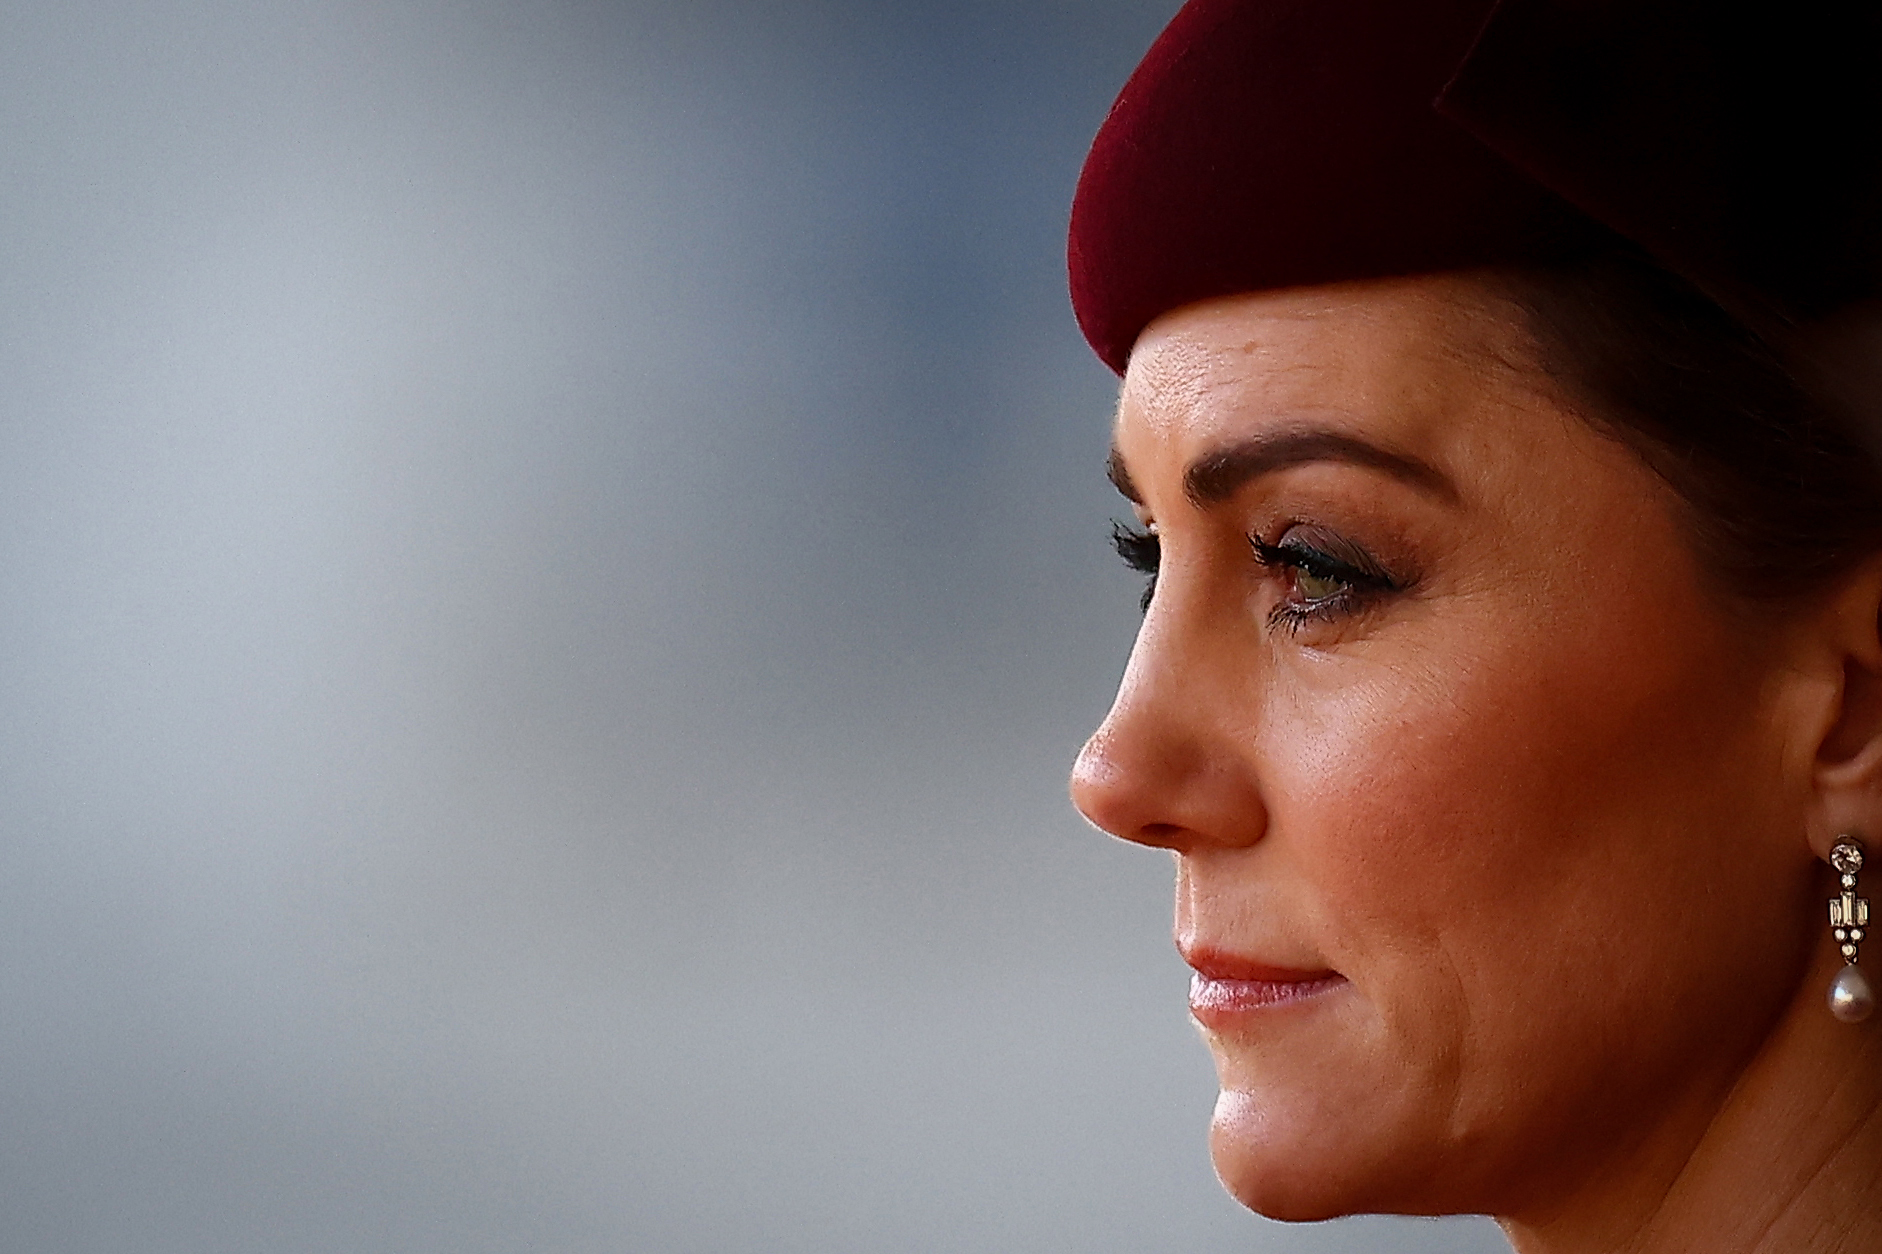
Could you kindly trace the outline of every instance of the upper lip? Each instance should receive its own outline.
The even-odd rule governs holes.
[[[1338,975],[1330,969],[1305,969],[1281,967],[1210,946],[1179,941],[1178,948],[1187,964],[1205,978],[1213,980],[1270,983],[1302,983],[1327,979]]]

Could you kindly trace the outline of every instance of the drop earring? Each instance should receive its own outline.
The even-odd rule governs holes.
[[[1869,923],[1870,901],[1857,896],[1858,874],[1865,862],[1862,842],[1852,836],[1844,836],[1835,841],[1828,859],[1840,877],[1840,894],[1829,902],[1830,923],[1845,964],[1829,987],[1828,1003],[1831,1013],[1842,1022],[1857,1023],[1868,1018],[1875,1008],[1875,994],[1867,978],[1857,965],[1859,949]]]

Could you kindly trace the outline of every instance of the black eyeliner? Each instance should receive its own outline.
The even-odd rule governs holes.
[[[1382,592],[1401,591],[1401,584],[1366,558],[1363,564],[1335,556],[1300,541],[1270,545],[1253,536],[1250,540],[1258,561],[1264,566],[1292,568],[1320,578],[1337,580],[1357,588]]]

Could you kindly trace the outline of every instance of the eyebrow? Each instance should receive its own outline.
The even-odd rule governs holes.
[[[1460,498],[1455,484],[1438,469],[1411,455],[1391,451],[1350,435],[1326,429],[1310,428],[1267,434],[1210,451],[1192,463],[1184,473],[1185,496],[1200,509],[1227,500],[1252,479],[1290,467],[1319,462],[1340,462],[1376,469],[1430,495],[1454,504]],[[1121,452],[1114,444],[1107,460],[1107,478],[1127,500],[1142,506],[1143,499],[1126,466]]]
[[[1106,464],[1106,477],[1119,493],[1133,504],[1142,506],[1144,502],[1141,492],[1136,486],[1130,475],[1125,463],[1120,449],[1114,444],[1109,451]]]

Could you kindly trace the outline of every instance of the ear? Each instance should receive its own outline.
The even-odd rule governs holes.
[[[1853,833],[1882,844],[1882,562],[1871,561],[1843,582],[1810,619],[1811,648],[1828,683],[1825,694],[1833,697],[1824,705],[1812,774],[1812,803],[1808,827],[1811,846],[1818,856],[1827,858],[1831,844],[1842,834]]]

